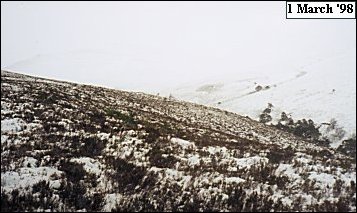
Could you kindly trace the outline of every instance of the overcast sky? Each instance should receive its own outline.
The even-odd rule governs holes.
[[[227,77],[240,79],[240,74],[257,73],[289,72],[311,61],[343,53],[356,46],[356,20],[286,20],[285,15],[285,1],[279,2],[5,2],[1,1],[1,68],[34,75],[119,88],[148,91],[198,80]]]

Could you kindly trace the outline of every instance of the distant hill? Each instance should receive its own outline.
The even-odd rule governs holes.
[[[273,104],[271,115],[273,124],[277,122],[280,117],[281,113],[284,112],[291,116],[294,120],[307,119],[312,119],[316,124],[328,123],[332,120],[337,121],[338,126],[342,128],[346,133],[342,138],[331,137],[331,133],[321,127],[321,132],[325,137],[330,139],[332,148],[336,148],[346,139],[356,134],[356,49],[352,48],[342,53],[311,59],[309,63],[305,62],[298,62],[294,61],[295,64],[304,63],[300,66],[282,67],[277,63],[274,71],[271,67],[265,68],[260,65],[255,72],[250,72],[246,70],[237,70],[236,73],[226,74],[222,69],[222,76],[217,76],[217,79],[204,80],[204,77],[201,82],[193,82],[168,90],[163,91],[162,94],[169,93],[173,96],[178,99],[211,106],[249,116],[254,119],[259,120],[259,116],[269,103]],[[280,63],[286,63],[285,60]]]

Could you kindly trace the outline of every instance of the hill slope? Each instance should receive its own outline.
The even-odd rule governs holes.
[[[356,211],[356,165],[354,159],[327,147],[317,146],[291,134],[263,124],[237,114],[205,106],[149,95],[39,78],[1,71],[1,210],[55,211],[73,210],[99,211],[190,211],[194,210],[205,211],[285,211],[290,210],[303,211]]]
[[[272,112],[273,122],[277,122],[282,112],[284,112],[291,115],[293,119],[311,119],[319,124],[330,122],[331,118],[337,120],[338,125],[346,131],[345,136],[337,139],[329,137],[330,133],[321,129],[322,134],[331,140],[331,146],[336,149],[341,143],[345,139],[356,133],[356,48],[351,48],[338,54],[316,58],[298,66],[288,66],[280,67],[278,63],[274,66],[275,70],[259,66],[256,71],[238,70],[233,75],[227,76],[222,76],[222,79],[215,79],[208,81],[203,81],[197,85],[193,83],[166,91],[179,99],[216,107],[245,115],[258,120],[260,115],[269,102],[273,104]]]

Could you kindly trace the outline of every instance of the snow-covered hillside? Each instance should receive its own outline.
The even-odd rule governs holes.
[[[352,48],[338,54],[330,55],[323,57],[317,57],[313,59],[305,61],[303,66],[285,65],[284,60],[281,65],[272,65],[264,67],[259,65],[251,72],[244,70],[237,70],[236,74],[206,81],[203,80],[198,83],[190,83],[181,87],[173,88],[169,91],[164,91],[161,93],[167,95],[171,94],[176,98],[184,100],[212,106],[250,116],[251,118],[258,119],[263,110],[267,107],[268,103],[273,104],[272,112],[273,122],[280,118],[281,113],[284,111],[294,119],[311,119],[317,123],[328,123],[332,119],[337,120],[337,124],[346,131],[345,138],[355,134],[356,130],[356,49]],[[340,141],[334,141],[333,146],[338,146]],[[295,62],[295,64],[301,64],[301,62]],[[325,133],[321,127],[322,133]]]
[[[1,211],[178,211],[254,211],[356,211],[356,175],[355,152],[351,153],[349,147],[335,150],[325,146],[234,113],[210,107],[157,96],[40,78],[1,71]]]

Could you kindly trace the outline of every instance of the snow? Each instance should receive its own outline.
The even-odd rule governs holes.
[[[1,115],[4,115],[12,113],[14,111],[10,110],[10,108],[11,104],[6,102],[2,100],[1,101]],[[2,83],[1,86],[4,86],[4,83]]]
[[[84,164],[83,167],[87,172],[92,173],[99,175],[101,173],[101,169],[103,166],[97,160],[87,157],[82,157],[80,158],[75,158],[71,159],[71,162],[83,163]]]
[[[21,130],[22,128],[23,120],[22,120],[18,118],[10,118],[12,119],[7,119],[1,120],[1,131],[2,133],[11,132],[17,132]]]
[[[9,137],[10,136],[2,135],[1,136],[1,144],[5,143]]]
[[[300,179],[300,175],[296,173],[296,171],[291,164],[280,164],[278,168],[275,170],[277,171],[275,171],[277,175],[279,174],[283,174],[289,177],[289,178],[296,179],[294,180],[299,179]]]
[[[179,182],[180,186],[181,184],[184,191],[185,190],[190,186],[190,181],[192,180],[192,176],[190,175],[183,175],[182,178],[181,182],[180,180]]]
[[[253,156],[253,157],[242,158],[236,159],[236,163],[239,168],[249,168],[253,165],[257,164],[261,162],[263,163],[267,163],[268,161],[268,159],[264,157],[257,156]]]
[[[170,168],[164,170],[164,171],[167,176],[175,180],[177,180],[181,178],[182,178],[183,174],[183,172],[175,170],[176,169],[168,169]]]
[[[329,122],[332,118],[336,119],[338,123],[346,131],[348,136],[356,132],[356,59],[355,47],[333,54],[328,54],[321,53],[319,57],[312,58],[305,62],[295,63],[295,66],[277,66],[275,70],[266,70],[261,66],[261,71],[251,72],[244,71],[238,72],[233,76],[226,76],[209,80],[202,80],[201,83],[193,82],[181,87],[173,88],[167,92],[179,99],[212,106],[246,115],[254,119],[258,119],[260,113],[266,108],[268,103],[272,103],[273,106],[271,114],[275,123],[283,111],[292,116],[294,120],[305,118],[310,118],[317,123]],[[269,89],[254,92],[257,85],[265,86],[269,86]]]
[[[23,167],[29,167],[27,166],[31,167],[35,167],[37,162],[38,162],[35,158],[31,157],[25,157],[24,161],[23,162]]]
[[[296,161],[304,164],[307,164],[312,161],[311,156],[309,159],[307,155],[300,153],[299,153],[294,154],[298,157],[295,158]]]
[[[333,185],[335,182],[335,177],[333,175],[325,173],[310,172],[309,179],[311,179],[315,180],[322,186],[333,186]]]
[[[344,172],[346,173],[341,172],[341,170],[339,167],[337,170],[337,174],[341,180],[343,180],[345,182],[349,183],[350,181],[354,181],[356,184],[356,171],[352,172]]]
[[[233,167],[229,166],[227,169],[227,171],[232,171],[233,172],[238,171],[238,168],[237,167]]]
[[[188,163],[190,166],[199,164],[200,160],[198,155],[194,155],[188,158]]]
[[[281,200],[282,204],[289,206],[291,206],[291,205],[293,201],[288,197],[283,197]]]
[[[103,211],[109,212],[110,211],[114,208],[116,207],[118,201],[121,197],[122,195],[118,193],[113,193],[111,194],[106,194],[104,198],[105,202],[105,204],[103,208]]]
[[[10,171],[3,173],[1,173],[1,181],[2,189],[6,190],[7,191],[19,188],[25,189],[26,187],[30,187],[39,182],[43,180],[49,181],[51,175],[55,174],[59,174],[62,173],[58,170],[54,168],[50,167],[38,167],[36,168],[21,168],[17,171]]]
[[[149,171],[158,172],[162,171],[163,169],[156,167],[151,167],[149,170]]]
[[[245,182],[245,180],[241,178],[237,177],[228,177],[224,179],[226,180],[225,181],[228,183],[238,183]]]
[[[61,181],[59,180],[53,180],[55,181],[50,181],[50,185],[49,183],[50,188],[57,189],[59,189],[61,186]]]
[[[101,140],[109,139],[110,135],[110,133],[98,133],[97,135],[99,139],[100,137],[100,141]]]
[[[32,131],[38,129],[42,127],[42,124],[34,123],[27,123],[26,126],[26,130],[28,130]]]
[[[70,86],[70,84],[63,82],[54,81],[50,80],[36,79],[36,82],[47,83],[52,84],[56,84],[62,86]],[[29,81],[30,81],[29,77],[28,79],[25,79]]]
[[[208,146],[208,148],[204,147],[204,150],[206,150],[212,155],[219,154],[224,158],[228,158],[229,156],[228,150],[227,148],[223,146],[224,147],[216,146]]]
[[[323,136],[324,137],[328,139],[330,141],[332,141],[333,142],[329,144],[332,148],[336,148],[340,145],[341,145],[344,140],[351,138],[351,136],[355,133],[347,134],[347,133],[336,121],[332,119],[329,123],[331,124],[329,125],[322,125],[319,129]]]
[[[189,142],[189,141],[178,138],[171,138],[171,142],[175,144],[177,144],[183,148],[186,149],[190,147],[195,147],[194,143],[193,142]]]
[[[212,183],[217,183],[215,184],[220,183],[223,181],[224,177],[221,175],[218,176],[214,178],[213,177]]]

